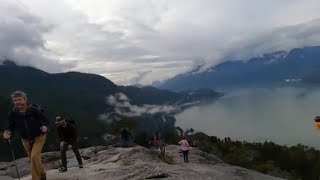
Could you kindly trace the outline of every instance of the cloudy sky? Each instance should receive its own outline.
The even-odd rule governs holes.
[[[277,50],[287,50],[294,47],[300,47],[308,45],[320,45],[320,0],[281,0],[277,1],[263,0],[136,0],[54,0],[0,0],[0,59],[9,58],[23,65],[32,65],[52,73],[70,71],[77,71],[100,74],[119,84],[125,85],[138,83],[149,84],[157,80],[163,80],[191,69],[196,65],[205,63],[207,68],[222,61],[256,56]]]

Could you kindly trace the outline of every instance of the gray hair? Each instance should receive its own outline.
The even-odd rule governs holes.
[[[25,99],[26,100],[27,100],[27,96],[26,93],[25,93],[21,91],[15,91],[15,92],[11,94],[11,98],[21,97]]]

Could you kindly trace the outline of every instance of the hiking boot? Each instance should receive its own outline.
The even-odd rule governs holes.
[[[79,168],[83,168],[84,167],[82,163],[81,165],[80,163]]]
[[[59,172],[63,172],[62,173],[67,171],[67,168],[65,167],[61,167],[59,170]]]

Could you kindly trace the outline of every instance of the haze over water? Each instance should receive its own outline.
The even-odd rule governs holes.
[[[295,145],[299,143],[315,147],[320,149],[320,131],[315,128],[313,120],[315,116],[320,115],[320,89],[292,88],[286,88],[264,89],[246,90],[242,90],[235,93],[230,93],[216,102],[209,105],[191,108],[177,115],[177,125],[183,128],[193,128],[198,131],[202,131],[210,135],[221,137],[230,137],[235,140],[245,140],[250,142],[255,141],[263,142],[266,140],[275,142],[280,144]]]

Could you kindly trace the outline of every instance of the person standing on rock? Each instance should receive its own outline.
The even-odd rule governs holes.
[[[76,144],[77,140],[77,129],[75,125],[74,121],[66,121],[66,119],[62,117],[57,117],[56,120],[57,129],[58,135],[60,139],[61,158],[62,162],[62,166],[59,171],[62,172],[66,172],[67,170],[67,161],[66,152],[68,149],[68,148],[73,150],[73,151],[76,156],[79,166],[79,168],[83,168],[83,165],[82,158]]]
[[[49,121],[46,117],[41,111],[41,110],[27,103],[27,96],[24,92],[16,91],[11,96],[13,103],[15,107],[9,114],[9,126],[5,131],[3,135],[4,139],[9,140],[14,134],[16,130],[20,136],[25,150],[30,160],[31,164],[31,168],[32,180],[46,180],[46,173],[41,161],[41,153],[46,140],[46,134],[48,130]]]
[[[189,146],[189,144],[185,136],[184,136],[182,140],[178,142],[181,146],[182,147],[180,147],[183,153],[184,161],[186,164],[188,161]]]
[[[129,148],[129,142],[131,134],[128,130],[124,129],[121,131],[122,144],[124,148]]]
[[[153,146],[153,147],[157,147],[158,133],[155,133],[151,138],[149,142],[149,144]]]
[[[161,133],[158,133],[157,136],[157,144],[160,150],[162,158],[163,157],[165,156],[165,152],[166,142],[164,138],[162,137]]]

